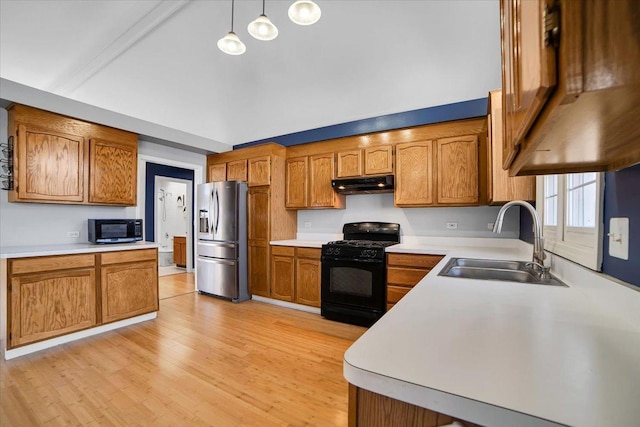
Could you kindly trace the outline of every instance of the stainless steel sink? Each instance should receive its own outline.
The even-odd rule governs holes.
[[[445,266],[438,275],[442,276],[483,280],[493,280],[546,285],[557,286],[568,286],[551,275],[546,279],[541,279],[537,271],[526,262],[518,261],[463,258],[452,258]]]

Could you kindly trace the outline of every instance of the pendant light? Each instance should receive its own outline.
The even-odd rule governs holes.
[[[218,40],[217,45],[220,50],[225,53],[231,55],[241,55],[246,51],[246,47],[238,37],[233,31],[234,4],[234,0],[232,0],[231,28],[231,31],[222,38]]]
[[[248,25],[248,31],[253,37],[257,39],[266,41],[275,39],[278,35],[278,31],[277,27],[273,24],[265,14],[265,0],[263,0],[263,9],[262,14]]]
[[[295,23],[301,25],[312,25],[320,19],[321,15],[320,7],[311,0],[298,0],[289,7],[288,12],[289,18]]]

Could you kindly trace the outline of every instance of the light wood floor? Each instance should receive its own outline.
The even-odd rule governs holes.
[[[177,274],[159,277],[159,299],[164,299],[192,292],[195,292],[195,277],[194,273],[180,273],[182,274]]]
[[[347,424],[347,384],[342,375],[343,352],[364,332],[365,328],[328,321],[316,315],[253,301],[237,304],[192,292],[161,300],[158,318],[153,320],[0,363],[0,426],[12,426],[133,425],[174,426],[197,425],[228,426],[342,426]]]

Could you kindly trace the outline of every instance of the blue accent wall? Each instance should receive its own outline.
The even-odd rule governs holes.
[[[603,272],[629,283],[640,286],[640,164],[616,172],[605,173],[604,218]],[[624,260],[609,256],[609,239],[607,235],[610,230],[610,219],[619,217],[629,218],[629,260]]]
[[[289,146],[326,140],[408,127],[486,116],[488,98],[480,98],[478,99],[398,113],[344,123],[253,141],[233,146],[235,149],[272,142],[285,146]]]

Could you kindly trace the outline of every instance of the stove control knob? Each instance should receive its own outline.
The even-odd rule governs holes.
[[[360,256],[362,258],[375,258],[378,251],[369,249],[365,249],[361,251]]]
[[[327,248],[326,250],[326,254],[329,255],[339,255],[340,253],[340,248]]]

